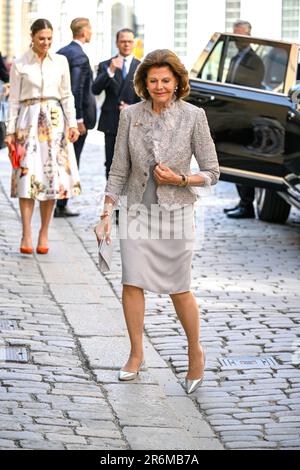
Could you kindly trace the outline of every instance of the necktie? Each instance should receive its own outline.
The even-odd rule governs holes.
[[[231,61],[228,74],[227,79],[226,81],[230,83],[234,83],[235,78],[238,67],[239,67],[240,61],[242,57],[242,53],[240,52],[232,58]]]
[[[234,65],[232,72],[232,81],[234,82],[236,78],[237,72],[240,66],[240,62],[241,62],[243,56],[242,52],[239,52],[236,57]]]
[[[232,83],[233,73],[234,63],[234,59],[232,58],[230,62],[229,70],[227,75],[226,82],[231,83]]]
[[[126,64],[126,58],[124,58],[123,61],[122,72],[122,76],[125,81],[127,75]]]

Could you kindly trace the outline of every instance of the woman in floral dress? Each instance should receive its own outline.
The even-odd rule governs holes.
[[[31,222],[35,200],[40,201],[41,227],[39,233],[37,245],[37,253],[44,254],[48,252],[48,230],[54,205],[56,199],[69,198],[80,193],[80,186],[79,177],[73,145],[79,135],[76,118],[73,96],[71,90],[69,69],[67,59],[63,56],[48,51],[52,43],[53,29],[51,23],[44,19],[37,19],[31,27],[31,35],[32,41],[31,48],[20,58],[15,60],[11,68],[10,81],[11,86],[10,91],[7,133],[5,141],[10,150],[10,156],[12,161],[12,148],[16,151],[12,177],[11,196],[19,198],[23,232],[20,248],[21,253],[33,253],[32,243]]]

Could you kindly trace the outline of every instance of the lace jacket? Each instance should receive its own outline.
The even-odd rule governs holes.
[[[121,112],[113,160],[105,190],[105,193],[115,198],[121,195],[127,195],[127,205],[139,204],[142,200],[149,174],[150,167],[154,160],[170,167],[176,174],[191,175],[190,167],[192,155],[196,158],[200,171],[205,180],[204,186],[216,184],[219,178],[219,167],[215,147],[212,139],[204,110],[181,100],[174,101],[162,114],[161,124],[162,128],[160,144],[156,146],[153,137],[154,116],[150,99],[128,107]],[[175,205],[181,206],[194,203],[197,198],[197,191],[191,186],[183,187],[172,185],[159,185],[157,189],[158,203],[167,207]]]

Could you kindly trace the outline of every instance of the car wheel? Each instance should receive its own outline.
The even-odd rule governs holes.
[[[260,188],[256,188],[255,197],[257,205],[257,213],[260,220],[269,222],[280,223],[285,223],[289,215],[291,207],[285,200],[274,191]]]

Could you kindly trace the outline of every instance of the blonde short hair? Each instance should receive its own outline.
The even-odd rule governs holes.
[[[150,96],[146,86],[146,81],[149,70],[153,67],[169,67],[178,81],[178,85],[176,93],[176,99],[182,98],[188,95],[190,91],[188,71],[175,53],[167,49],[158,49],[149,53],[138,67],[135,73],[134,80],[134,87],[137,95],[144,99],[148,100]]]
[[[72,20],[70,27],[72,31],[73,35],[73,37],[78,37],[83,29],[84,28],[90,26],[90,22],[88,18],[80,17]]]

